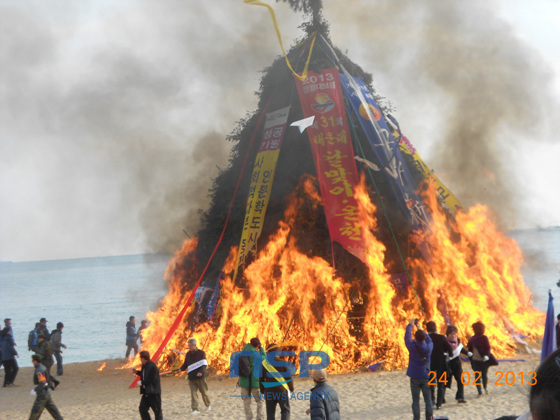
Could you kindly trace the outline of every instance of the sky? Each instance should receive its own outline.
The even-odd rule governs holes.
[[[282,52],[266,8],[247,5],[241,0],[215,0],[207,2],[120,0],[0,0],[0,261],[25,261],[173,251],[200,227],[200,210],[208,207],[208,189],[220,169],[227,167],[231,144],[224,139],[248,113],[255,111],[261,73]],[[459,2],[396,0],[325,1],[323,15],[330,23],[331,41],[373,77],[373,85],[391,104],[402,129],[427,163],[465,205],[487,204],[504,230],[560,225],[560,196],[558,190],[560,147],[557,118],[560,95],[560,3],[550,0],[506,0]],[[286,49],[304,34],[299,27],[305,18],[284,4],[269,1],[275,10]]]

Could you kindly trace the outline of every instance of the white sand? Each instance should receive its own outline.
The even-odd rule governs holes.
[[[134,377],[130,369],[122,370],[114,369],[123,364],[123,360],[108,360],[106,368],[101,372],[96,371],[102,362],[75,363],[65,366],[65,374],[60,379],[62,383],[52,395],[64,418],[71,420],[100,419],[104,420],[139,419],[138,405],[140,401],[139,389],[127,389]],[[412,419],[409,379],[403,370],[390,372],[366,372],[331,375],[328,383],[339,392],[342,419]],[[528,372],[536,370],[540,360],[537,356],[519,355],[516,359],[526,359],[526,362],[504,362],[489,371],[489,395],[478,399],[475,385],[465,386],[465,398],[469,402],[461,406],[454,401],[456,386],[447,391],[446,398],[448,402],[442,409],[433,412],[435,416],[446,415],[451,419],[494,419],[504,415],[519,415],[528,409],[528,398],[529,386],[520,384],[519,372],[524,372],[526,382]],[[235,387],[237,380],[226,375],[209,376],[209,389],[212,411],[202,413],[195,417],[191,415],[189,386],[184,377],[162,377],[162,395],[164,420],[199,418],[204,419],[245,419],[241,399],[229,396],[237,394]],[[21,368],[16,379],[17,387],[0,388],[0,419],[27,419],[35,398],[28,394],[32,387],[32,368]],[[304,412],[309,406],[309,400],[296,399],[291,401],[292,420],[308,419]],[[313,385],[310,379],[298,377],[295,381],[296,397],[304,398],[301,393],[308,392]],[[498,378],[497,371],[515,373],[515,384],[494,385]],[[463,362],[463,368],[471,373],[470,364]],[[41,418],[52,418],[45,411]],[[421,410],[423,419],[424,407],[421,398]],[[514,377],[510,373],[509,382]],[[253,404],[255,415],[257,407]],[[280,418],[278,409],[276,418]],[[200,399],[200,406],[205,407]]]

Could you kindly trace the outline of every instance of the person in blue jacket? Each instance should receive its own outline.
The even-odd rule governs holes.
[[[138,338],[137,331],[135,325],[135,317],[130,315],[129,320],[126,324],[126,343],[127,348],[125,356],[128,359],[132,350],[134,350],[133,357],[135,357],[139,350],[137,342]]]
[[[5,326],[0,335],[0,343],[1,359],[5,372],[4,382],[3,387],[13,386],[19,369],[16,357],[18,357],[18,353],[15,348],[15,343],[9,326]]]
[[[414,420],[420,420],[420,391],[424,397],[426,419],[431,419],[433,412],[433,402],[428,384],[429,380],[430,364],[431,355],[433,348],[433,342],[427,333],[419,328],[418,323],[418,319],[411,319],[406,328],[405,337],[405,344],[409,353],[409,361],[406,375],[410,377],[410,383],[412,398],[412,408]],[[412,331],[414,325],[417,329],[412,339]]]
[[[310,408],[305,412],[309,415],[311,420],[341,420],[339,398],[337,392],[331,386],[326,383],[327,379],[327,372],[323,369],[313,371],[312,378],[315,385],[311,390],[310,397]]]

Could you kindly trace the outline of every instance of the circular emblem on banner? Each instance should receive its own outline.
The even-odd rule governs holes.
[[[379,110],[372,105],[371,104],[367,104],[367,106],[371,111],[376,121],[379,121],[381,118],[381,114]],[[367,112],[365,106],[364,108],[364,104],[361,104],[359,109],[359,113],[362,118],[366,119],[370,119]]]
[[[314,99],[315,99],[316,104],[313,105],[313,108],[322,113],[326,113],[332,109],[335,105],[335,102],[330,98],[328,94],[321,92],[316,94]]]

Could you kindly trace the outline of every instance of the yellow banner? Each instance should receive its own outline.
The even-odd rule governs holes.
[[[456,197],[439,179],[428,167],[419,155],[417,151],[406,136],[402,135],[397,131],[393,131],[392,134],[396,141],[398,142],[400,150],[413,158],[416,166],[422,173],[425,179],[433,179],[435,183],[437,192],[441,202],[454,213],[463,208],[462,205]]]
[[[255,250],[257,241],[261,233],[270,196],[276,166],[280,151],[281,145],[284,135],[290,107],[286,107],[279,110],[267,113],[263,134],[255,161],[247,201],[245,217],[233,279],[235,280],[239,266],[244,264],[246,256]]]
[[[259,0],[244,0],[245,3],[251,5],[256,5],[265,7],[268,9],[274,25],[281,48],[285,58],[287,64],[289,68],[296,77],[303,82],[307,79],[308,68],[312,53],[317,33],[315,32],[310,48],[309,55],[306,62],[302,75],[297,74],[291,65],[289,61],[286,53],[284,49],[279,28],[273,8],[269,5],[264,3]]]

